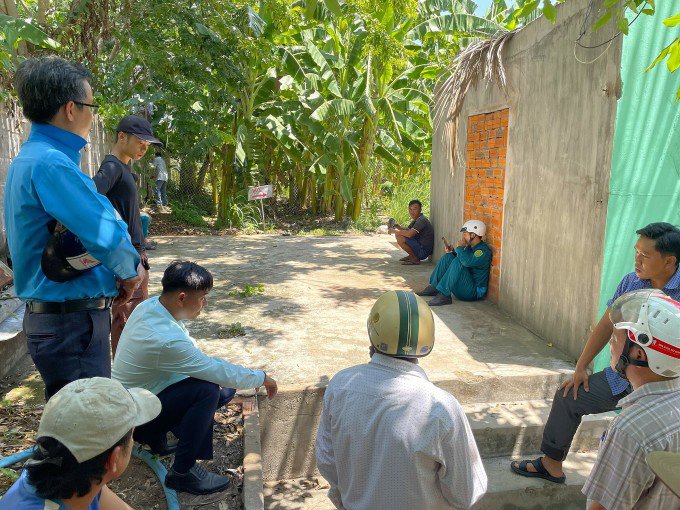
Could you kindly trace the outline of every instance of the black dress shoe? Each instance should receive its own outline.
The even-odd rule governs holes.
[[[165,440],[167,441],[152,444],[150,443],[146,443],[151,453],[160,457],[164,457],[172,454],[176,452],[178,441],[176,440],[169,441]]]
[[[418,292],[415,292],[416,295],[421,296],[436,296],[438,293],[437,289],[431,285],[428,285],[426,288]]]
[[[208,471],[199,464],[196,464],[185,474],[176,473],[171,467],[165,478],[165,486],[178,492],[185,492],[196,495],[206,495],[222,491],[229,487],[231,480],[227,477],[218,475]]]
[[[438,295],[433,299],[428,302],[428,305],[432,307],[433,306],[440,306],[450,304],[452,303],[452,299],[451,296],[446,296],[440,293],[438,293]]]

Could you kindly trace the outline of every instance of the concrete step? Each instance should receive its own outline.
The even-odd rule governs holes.
[[[558,386],[566,379],[573,374],[573,367],[565,364],[562,368],[546,370],[531,366],[523,367],[519,369],[514,364],[510,370],[504,367],[495,367],[493,371],[478,374],[470,372],[461,377],[439,379],[435,378],[429,378],[435,385],[454,395],[461,404],[488,402],[520,401],[544,399],[552,399]]]
[[[533,400],[517,402],[465,404],[463,408],[469,421],[482,458],[512,455],[533,455],[539,453],[544,425],[547,421],[551,406],[551,400]],[[571,451],[597,450],[603,433],[616,413],[603,414],[584,417],[572,444]]]
[[[597,453],[574,453],[569,456],[565,464],[567,479],[564,485],[556,484],[539,479],[522,477],[515,474],[510,470],[509,465],[516,458],[509,456],[483,459],[489,481],[487,492],[472,510],[513,510],[517,509],[536,510],[558,509],[563,510],[582,510],[586,504],[586,499],[581,493],[581,489],[591,469]],[[294,479],[275,482],[266,482],[264,488],[265,510],[331,510],[335,508],[326,497],[327,485],[321,477],[310,479]]]
[[[563,510],[583,510],[586,506],[586,498],[580,491],[591,470],[597,456],[597,451],[586,453],[573,453],[568,456],[564,466],[564,470],[567,477],[565,484],[557,484],[536,478],[528,478],[517,475],[510,470],[510,462],[519,458],[515,456],[501,457],[484,459],[484,464],[489,482],[487,492],[479,502],[473,506],[473,510],[513,510],[517,509],[536,510],[558,509]]]

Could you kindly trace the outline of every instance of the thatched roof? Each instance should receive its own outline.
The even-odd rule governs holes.
[[[434,121],[435,131],[441,122],[456,121],[462,107],[465,96],[471,86],[475,87],[482,78],[487,83],[495,83],[505,90],[506,84],[506,77],[502,59],[502,51],[505,44],[517,31],[502,34],[495,38],[482,41],[472,44],[459,53],[454,60],[447,78],[437,85],[434,95]]]

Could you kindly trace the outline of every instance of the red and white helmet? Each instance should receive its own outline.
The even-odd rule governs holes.
[[[659,290],[653,289],[628,292],[620,297],[611,305],[610,318],[616,329],[624,329],[628,331],[627,337],[632,342],[639,346],[645,351],[650,369],[660,375],[671,378],[680,376],[680,303],[674,300]]]
[[[486,233],[486,227],[485,223],[479,220],[469,220],[465,222],[460,231],[461,232],[475,233],[478,237],[483,237]]]

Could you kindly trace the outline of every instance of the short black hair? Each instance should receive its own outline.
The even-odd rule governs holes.
[[[132,435],[132,429],[127,434],[106,451],[80,464],[70,451],[59,441],[51,437],[42,437],[37,439],[35,448],[32,455],[32,460],[47,462],[34,465],[27,464],[26,468],[29,482],[35,489],[38,496],[45,499],[67,499],[75,496],[83,497],[91,490],[92,484],[101,484],[105,470],[105,465],[113,450],[117,447],[128,448]],[[51,458],[57,462],[50,462]]]
[[[665,256],[674,256],[676,259],[676,266],[680,265],[680,229],[672,224],[664,222],[656,222],[648,225],[636,231],[638,235],[651,239],[656,240],[655,249]]]
[[[210,291],[213,287],[213,276],[207,269],[193,262],[187,261],[173,261],[165,270],[162,280],[162,285],[163,293],[178,291]]]
[[[409,207],[415,204],[417,204],[419,207],[421,211],[422,209],[422,204],[420,200],[414,199],[415,200],[411,200],[408,205],[409,205]]]
[[[61,106],[71,101],[83,101],[87,98],[84,83],[91,80],[91,74],[83,67],[58,57],[29,58],[20,64],[15,75],[15,88],[19,97],[25,116],[34,123],[46,123],[55,117]]]

